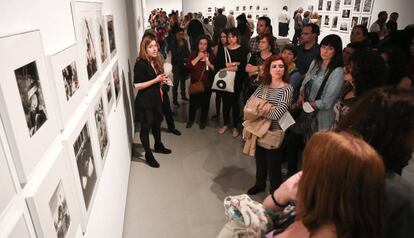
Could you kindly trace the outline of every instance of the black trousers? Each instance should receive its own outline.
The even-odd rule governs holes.
[[[270,192],[272,193],[280,186],[282,182],[281,169],[281,162],[282,152],[280,149],[276,149],[272,150],[266,149],[257,145],[256,148],[255,158],[256,160],[256,185],[260,187],[266,187],[267,176],[269,177],[270,185]]]
[[[294,35],[292,39],[292,44],[296,46],[297,44],[298,46],[298,38],[300,37],[302,30],[300,29],[295,29],[295,31]]]
[[[215,91],[215,100],[216,116],[217,114],[218,118],[221,113],[220,111],[222,99],[223,92],[221,91]]]
[[[201,113],[200,122],[205,123],[207,120],[208,113],[210,104],[211,90],[207,89],[206,90],[206,91],[202,93],[194,95],[190,95],[189,110],[189,117],[188,121],[192,122],[195,121],[196,113],[198,108],[201,108]]]
[[[283,36],[284,37],[288,35],[288,29],[289,31],[288,23],[279,23],[279,36]]]
[[[184,75],[181,73],[177,71],[178,72],[174,72],[173,77],[173,91],[173,100],[177,100],[178,94],[178,86],[180,86],[181,96],[184,97],[186,96],[186,75]]]
[[[163,95],[162,108],[163,114],[165,118],[167,125],[168,129],[171,130],[175,129],[175,124],[173,118],[173,114],[171,109],[170,102],[168,94],[169,89],[168,89],[168,86],[163,86]]]
[[[305,144],[304,143],[303,135],[299,134],[296,133],[289,129],[286,133],[285,135],[284,142],[284,149],[285,157],[287,161],[288,165],[288,177],[292,176],[293,175],[298,172],[298,165],[300,156],[300,152],[304,149]]]
[[[240,91],[242,90],[238,89],[240,90],[235,90],[235,93],[223,92],[222,96],[223,102],[223,112],[224,124],[225,126],[229,126],[230,120],[230,110],[232,111],[233,127],[237,128],[240,122],[240,103],[239,105]]]
[[[146,153],[152,153],[150,148],[149,133],[151,129],[155,142],[155,146],[159,146],[162,145],[161,138],[161,129],[160,129],[162,117],[162,113],[161,104],[159,108],[153,108],[149,109],[145,108],[139,108],[139,118],[141,127],[140,134],[140,139]]]

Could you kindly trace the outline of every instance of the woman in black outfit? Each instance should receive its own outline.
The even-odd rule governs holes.
[[[165,148],[161,141],[161,132],[160,128],[163,114],[162,111],[162,102],[161,83],[165,83],[169,81],[169,78],[163,73],[163,66],[159,54],[159,48],[155,36],[148,34],[143,37],[141,42],[139,55],[134,67],[134,79],[135,87],[139,89],[138,93],[135,99],[135,104],[138,111],[140,124],[141,125],[140,136],[141,142],[145,150],[145,158],[149,166],[156,168],[160,166],[158,162],[155,159],[150,148],[149,137],[149,131],[152,130],[155,142],[154,151],[157,153],[169,154],[172,150]]]
[[[247,49],[243,47],[239,44],[239,31],[235,28],[229,28],[227,32],[228,34],[228,46],[226,47],[230,53],[231,62],[226,64],[224,51],[219,53],[217,57],[216,64],[216,70],[225,69],[229,71],[234,71],[236,72],[234,88],[234,93],[223,92],[223,108],[224,126],[219,128],[218,131],[219,134],[224,134],[228,130],[230,121],[230,109],[232,110],[233,124],[233,129],[232,134],[234,138],[239,136],[239,132],[237,128],[239,124],[240,120],[240,109],[239,102],[240,94],[242,87],[243,80],[247,77],[245,69],[246,65],[247,57]]]

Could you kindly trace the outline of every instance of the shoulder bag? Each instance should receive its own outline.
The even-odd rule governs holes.
[[[235,82],[236,72],[227,70],[226,69],[222,69],[217,72],[214,78],[214,81],[212,87],[213,90],[226,91],[232,93],[234,93],[234,84]],[[230,54],[226,46],[224,49],[226,63],[231,63],[231,59]]]
[[[190,95],[194,95],[202,93],[205,91],[205,87],[203,82],[203,78],[205,71],[206,67],[203,67],[203,69],[200,78],[194,83],[190,83],[188,90],[189,94]]]

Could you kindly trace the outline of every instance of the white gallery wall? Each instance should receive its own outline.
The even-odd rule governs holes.
[[[221,7],[225,6],[225,14],[227,15],[230,10],[235,10],[237,6],[244,6],[257,5],[269,7],[269,12],[268,16],[271,17],[274,33],[276,37],[278,33],[278,26],[277,19],[284,5],[288,6],[291,16],[296,8],[297,9],[300,5],[306,11],[310,5],[314,5],[314,10],[317,10],[318,0],[239,0],[224,0],[220,1],[212,0],[197,1],[191,0],[182,0],[183,13],[192,12],[202,12],[204,16],[208,16],[207,7]],[[408,25],[414,23],[414,15],[412,14],[413,4],[413,0],[395,0],[391,1],[385,0],[374,0],[374,5],[371,16],[372,17],[370,23],[375,21],[379,12],[384,10],[388,12],[389,14],[394,11],[398,12],[400,16],[398,23],[401,29]],[[323,26],[320,39],[329,34],[337,34],[341,36],[344,46],[349,42],[349,33],[345,34],[337,31],[332,31],[329,29],[324,29]],[[291,39],[294,33],[293,26],[293,18],[290,24],[289,38]]]
[[[122,96],[107,118],[107,126],[110,137],[109,148],[103,169],[100,173],[100,179],[97,185],[86,229],[86,233],[82,236],[91,238],[100,237],[122,237],[124,215],[131,157],[129,146],[129,140],[126,127],[126,116]],[[14,1],[0,0],[0,36],[6,36],[39,29],[41,37],[45,56],[51,55],[64,49],[77,42],[75,34],[70,0],[18,0]],[[94,2],[102,3],[102,15],[113,15],[116,45],[116,57],[108,64],[112,65],[117,58],[119,69],[119,73],[124,72],[126,78],[128,74],[128,61],[130,61],[132,71],[137,54],[135,43],[138,43],[136,31],[138,27],[136,21],[128,20],[134,12],[134,5],[142,5],[141,0],[130,1],[126,0],[103,0]],[[0,207],[0,226],[7,226],[9,217],[14,217],[16,208],[26,207],[23,203],[25,194],[29,192],[27,186],[22,186],[15,181],[15,191],[17,195],[5,202],[2,196],[1,202],[7,204],[5,207]],[[16,169],[12,162],[10,152],[6,151],[11,177],[17,180]],[[42,168],[36,166],[31,177],[38,177]],[[47,166],[47,157],[41,161],[42,167]],[[55,104],[53,109],[47,112],[51,114],[57,114]],[[3,148],[8,149],[7,140],[1,142],[6,144]],[[140,16],[133,15],[131,19],[139,19]],[[4,62],[9,59],[0,58],[0,62]],[[26,220],[27,227],[31,226],[30,222]],[[27,211],[24,216],[27,218]],[[63,136],[59,133],[58,137]],[[60,137],[55,139],[59,141]],[[0,237],[2,237],[2,229]]]

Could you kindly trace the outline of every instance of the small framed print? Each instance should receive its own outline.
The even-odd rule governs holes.
[[[332,17],[331,26],[331,30],[334,31],[338,31],[339,17],[339,15],[335,14],[333,14]]]
[[[121,82],[119,74],[119,70],[118,61],[116,61],[113,66],[112,69],[112,76],[115,92],[116,103],[117,105],[120,99],[121,89]]]
[[[68,159],[63,147],[60,143],[56,143],[52,151],[48,156],[47,160],[29,183],[26,190],[26,200],[32,217],[36,232],[39,237],[56,237],[60,238],[69,237],[73,237],[77,230],[77,228],[81,222],[81,215],[79,211],[79,201],[74,192],[74,187],[73,174],[68,166]]]
[[[325,28],[329,28],[331,24],[330,21],[331,23],[331,16],[328,14],[326,14],[323,19],[323,25]]]
[[[115,99],[115,95],[114,84],[112,78],[112,74],[109,70],[109,72],[106,76],[104,82],[104,88],[105,94],[104,92],[104,97],[107,103],[107,115],[108,117],[110,113],[114,104]]]
[[[109,45],[111,57],[111,59],[115,56],[116,52],[116,46],[115,33],[115,29],[114,16],[112,15],[108,15],[106,16],[105,17],[107,26],[107,30],[109,39]]]
[[[343,9],[342,12],[342,18],[345,19],[350,19],[350,15],[351,11],[350,9]]]
[[[350,21],[341,21],[340,25],[339,26],[339,31],[342,33],[349,33],[350,23]]]
[[[352,30],[354,26],[358,25],[359,19],[361,17],[357,16],[353,16],[351,20],[351,30]]]
[[[34,169],[57,136],[59,131],[57,119],[55,115],[55,103],[56,99],[50,89],[52,88],[46,65],[39,31],[33,31],[4,37],[0,37],[0,52],[3,59],[0,65],[0,72],[2,80],[0,86],[0,115],[3,123],[10,148],[21,186],[26,184]]]
[[[332,1],[331,0],[327,0],[326,3],[325,11],[328,12],[332,11]]]
[[[360,13],[361,11],[361,2],[364,0],[355,0],[354,3],[353,9],[353,13]]]
[[[334,0],[334,3],[333,10],[335,13],[339,13],[340,12],[340,8],[341,0]]]
[[[362,13],[371,14],[374,2],[374,0],[360,0],[363,1],[362,9]]]
[[[360,24],[363,25],[368,28],[370,24],[370,16],[361,16],[361,19]]]
[[[323,11],[324,1],[325,0],[318,0],[318,11]]]
[[[2,214],[2,218],[0,221],[0,237],[15,238],[32,238],[41,237],[36,235],[31,218],[31,214],[29,212],[27,208],[26,203],[22,195],[17,195],[6,211]]]
[[[50,60],[52,71],[52,76],[54,79],[54,89],[58,104],[60,124],[60,129],[63,129],[83,100],[86,95],[88,85],[86,71],[84,67],[81,67],[81,59],[79,45],[77,44],[73,44],[67,48],[50,56]]]
[[[343,0],[343,5],[344,7],[351,6],[352,6],[352,0]]]

